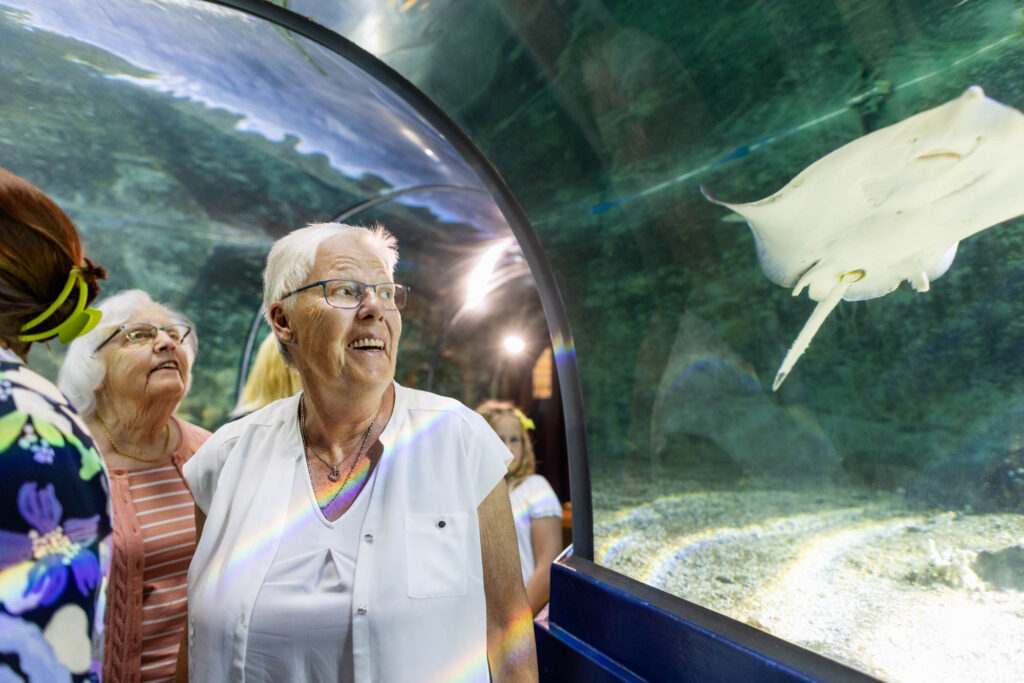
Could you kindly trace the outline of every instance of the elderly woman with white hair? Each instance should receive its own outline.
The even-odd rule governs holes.
[[[114,535],[104,641],[103,681],[151,681],[173,677],[187,614],[186,572],[195,546],[194,503],[180,470],[210,433],[173,415],[191,385],[191,368],[198,348],[191,322],[181,314],[156,302],[141,290],[127,290],[105,300],[97,307],[104,315],[99,326],[70,345],[57,382],[87,422],[109,472],[114,523]]]
[[[516,538],[504,475],[510,454],[481,416],[454,400],[404,387],[393,380],[408,288],[392,281],[397,259],[396,241],[385,229],[320,223],[291,233],[272,246],[265,273],[264,308],[285,359],[301,376],[303,393],[276,402],[218,430],[184,469],[195,499],[200,538],[189,574],[189,658],[191,681],[529,681],[537,678],[531,614],[519,572]]]

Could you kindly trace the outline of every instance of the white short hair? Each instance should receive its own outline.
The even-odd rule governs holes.
[[[314,223],[292,232],[276,241],[268,254],[264,277],[263,303],[266,320],[273,327],[269,310],[271,305],[304,284],[313,266],[320,245],[327,240],[339,236],[351,236],[357,239],[379,257],[389,278],[393,279],[398,260],[397,239],[380,224],[364,227],[338,223]],[[286,347],[279,343],[279,350],[286,363],[290,364],[290,356]]]
[[[107,367],[101,356],[95,353],[97,347],[140,308],[146,306],[158,306],[175,322],[189,326],[192,330],[184,344],[186,351],[190,353],[190,361],[194,361],[198,348],[198,340],[194,324],[184,314],[154,301],[145,291],[134,289],[121,291],[105,299],[96,306],[103,314],[100,323],[89,333],[76,339],[68,346],[66,356],[58,376],[57,385],[80,414],[88,418],[96,411],[96,392],[106,376]],[[191,384],[191,371],[187,379],[186,394]]]

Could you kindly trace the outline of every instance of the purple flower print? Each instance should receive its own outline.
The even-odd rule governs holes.
[[[23,436],[19,439],[18,443],[21,448],[32,451],[33,459],[40,464],[52,464],[55,454],[54,450],[48,442],[40,438],[36,433],[30,421],[27,421],[23,428]]]
[[[97,585],[101,577],[99,565],[96,556],[85,547],[95,542],[98,536],[99,514],[86,519],[68,519],[60,526],[63,509],[55,494],[52,482],[40,490],[35,482],[26,482],[19,487],[17,503],[19,512],[33,529],[26,535],[0,530],[0,568],[35,560],[27,575],[27,583],[21,595],[4,601],[8,610],[17,613],[52,604],[66,589],[69,568],[79,592],[86,594]]]

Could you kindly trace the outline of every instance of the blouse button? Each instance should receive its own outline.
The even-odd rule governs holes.
[[[362,615],[366,615],[367,611],[366,607],[359,607],[357,610],[357,614]]]
[[[366,534],[364,537],[364,541],[367,543],[372,543],[373,541],[373,535],[371,534]]]
[[[438,528],[445,528],[446,524],[446,521],[444,520],[440,520],[437,524]]]

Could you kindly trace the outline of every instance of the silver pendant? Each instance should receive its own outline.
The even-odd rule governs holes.
[[[329,473],[328,477],[332,482],[336,482],[341,476],[340,472],[335,468]]]

